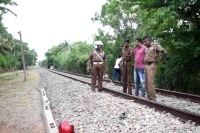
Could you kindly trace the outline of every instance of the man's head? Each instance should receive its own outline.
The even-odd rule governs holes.
[[[129,44],[130,42],[127,38],[124,42],[124,47],[127,47],[125,48],[129,47]]]
[[[146,47],[150,46],[151,42],[150,38],[148,37],[150,36],[145,36],[143,39],[144,45],[148,46]]]
[[[137,38],[136,41],[136,45],[137,47],[141,47],[143,43],[143,42],[141,38]]]
[[[95,41],[94,44],[95,49],[101,50],[100,49],[102,48],[103,44],[101,41]]]

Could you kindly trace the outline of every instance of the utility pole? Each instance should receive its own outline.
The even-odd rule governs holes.
[[[24,56],[23,47],[22,42],[21,31],[18,32],[18,33],[20,36],[20,41],[21,49],[22,57],[23,67],[24,77],[24,81],[26,81],[26,70]]]

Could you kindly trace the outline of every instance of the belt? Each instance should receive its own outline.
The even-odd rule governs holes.
[[[146,63],[144,64],[146,65],[157,64],[156,62],[148,62]]]
[[[131,61],[132,60],[127,60],[129,61],[123,61],[123,64],[125,64]]]
[[[93,64],[103,64],[103,62],[93,62]]]

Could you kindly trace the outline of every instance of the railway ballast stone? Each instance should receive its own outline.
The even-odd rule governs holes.
[[[114,133],[112,132],[121,133],[133,133],[146,132],[161,133],[159,132],[168,133],[179,133],[183,132],[192,133],[200,133],[200,126],[194,126],[193,122],[184,123],[175,118],[168,113],[160,113],[156,111],[152,108],[136,103],[132,100],[128,100],[117,97],[112,96],[111,94],[105,93],[92,92],[89,85],[84,84],[52,73],[45,70],[39,69],[40,79],[40,86],[45,87],[47,95],[51,104],[51,108],[55,119],[59,124],[64,120],[68,120],[70,124],[75,125],[75,132],[96,133],[104,132],[105,133]],[[126,118],[122,119],[119,118],[123,112],[126,114]]]

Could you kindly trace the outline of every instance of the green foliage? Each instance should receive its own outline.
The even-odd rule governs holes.
[[[121,35],[123,39],[129,38],[131,41],[136,38],[135,36],[135,32],[136,32],[134,28],[133,28],[136,23],[138,23],[139,19],[136,15],[130,12],[129,12],[132,8],[132,6],[126,5],[124,5],[121,1],[117,0],[110,0],[109,2],[102,6],[101,14],[96,13],[94,18],[91,19],[94,21],[100,21],[104,26],[108,26],[112,28],[114,30],[115,36],[116,38],[120,33],[120,37]]]
[[[38,64],[38,66],[43,67],[47,67],[48,63],[48,60],[46,59],[42,60],[44,61],[39,61]]]
[[[0,66],[3,67],[6,65],[6,61],[5,58],[1,53],[0,56]]]
[[[16,58],[12,55],[7,56],[0,54],[0,67],[5,68],[13,68],[14,67],[15,69],[18,64],[19,66],[19,62],[14,59]]]
[[[35,65],[37,53],[33,50],[27,50],[25,51],[24,52],[24,57],[26,65],[27,66],[34,66]]]
[[[82,73],[85,73],[86,65],[86,63],[88,59],[89,54],[93,48],[93,45],[90,45],[83,42],[77,42],[73,44],[69,46],[68,44],[68,48],[66,50],[62,50],[62,49],[61,45],[55,46],[48,50],[48,51],[46,54],[47,59],[48,63],[48,66],[52,66],[51,65],[57,68],[59,68],[65,70]]]
[[[17,5],[16,3],[11,0],[1,0],[0,3],[0,53],[6,55],[10,54],[9,53],[12,49],[13,42],[13,38],[12,35],[7,32],[5,27],[3,26],[2,22],[2,18],[3,14],[7,13],[8,12],[9,12],[15,15],[11,10],[5,7],[7,5]]]
[[[16,3],[11,0],[0,0],[0,5],[1,3],[0,10],[0,16],[1,16],[6,13],[8,12],[11,13],[16,16],[17,15],[13,12],[11,12],[13,11],[9,9],[4,6],[9,5],[14,6],[12,5],[16,6],[18,4]],[[2,5],[3,5],[3,6],[2,7]]]
[[[46,52],[45,55],[47,57],[48,63],[48,68],[50,68],[50,66],[55,66],[57,69],[58,65],[58,64],[55,59],[56,57],[59,53],[60,52],[62,51],[62,45],[60,44],[61,45],[55,46],[53,47]]]
[[[0,26],[0,53],[5,54],[3,55],[8,55],[9,53],[12,49],[13,44],[13,40],[12,35],[7,32],[5,28],[1,23]]]
[[[0,54],[0,67],[4,69],[14,68],[15,69],[22,68],[22,65],[21,44],[19,40],[14,39],[10,33],[8,33],[6,29],[2,23],[2,18],[3,14],[7,13],[7,12],[11,13],[16,16],[17,15],[10,10],[11,9],[6,8],[6,5],[12,5],[16,6],[17,4],[11,0],[0,0]],[[24,49],[26,65],[30,65],[28,66],[34,65],[37,59],[37,52],[36,54],[35,50],[29,50],[28,44],[23,42],[22,41],[23,49]]]

